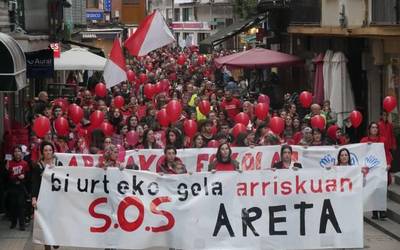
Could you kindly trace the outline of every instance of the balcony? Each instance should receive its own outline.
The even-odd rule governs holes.
[[[321,19],[321,0],[296,0],[290,2],[290,24],[293,25],[320,25]]]
[[[372,7],[371,24],[380,25],[396,25],[400,24],[400,0],[371,0]]]

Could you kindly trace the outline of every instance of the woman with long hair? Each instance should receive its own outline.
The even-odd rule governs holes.
[[[154,132],[152,129],[148,129],[144,131],[143,139],[143,143],[136,148],[143,149],[160,149],[161,147],[156,141],[155,134],[154,136]]]
[[[199,133],[195,134],[197,135],[194,135],[192,142],[192,148],[203,148],[205,145],[203,136]]]
[[[208,167],[208,171],[232,171],[239,170],[239,162],[231,158],[232,152],[232,151],[228,143],[224,143],[219,146],[217,151],[215,160],[211,163],[210,163]]]
[[[39,193],[41,184],[42,176],[46,168],[52,168],[56,166],[62,166],[62,163],[58,160],[54,154],[55,150],[54,146],[51,142],[43,141],[40,146],[41,160],[37,164],[37,165],[33,167],[32,172],[32,189],[31,194],[32,198],[31,199],[32,205],[36,210],[37,206],[37,198],[39,197]],[[50,250],[52,246],[44,245],[45,250]],[[54,246],[54,248],[58,248],[58,246]]]
[[[337,166],[348,166],[352,165],[351,163],[351,159],[349,150],[347,148],[343,148],[339,150],[337,158]]]
[[[166,145],[171,145],[175,147],[176,149],[180,149],[183,148],[183,136],[181,132],[178,129],[174,128],[168,128],[166,132]]]
[[[122,170],[124,168],[118,160],[118,157],[119,151],[116,145],[110,144],[105,147],[103,155],[103,161],[99,163],[96,167],[102,168],[105,170],[109,167],[117,167]]]

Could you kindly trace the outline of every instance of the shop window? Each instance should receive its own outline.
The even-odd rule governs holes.
[[[191,8],[183,8],[182,11],[182,21],[193,21],[193,9]]]
[[[99,7],[99,0],[88,0],[86,1],[87,5],[87,8],[98,9]]]

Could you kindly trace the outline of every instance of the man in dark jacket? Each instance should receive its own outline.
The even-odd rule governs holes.
[[[292,147],[286,144],[281,146],[281,151],[280,153],[281,161],[277,162],[273,164],[272,168],[277,169],[287,169],[291,168],[295,169],[302,168],[302,166],[300,163],[294,162],[292,160]]]

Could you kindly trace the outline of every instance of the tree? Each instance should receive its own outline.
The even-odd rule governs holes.
[[[258,1],[256,0],[235,0],[234,3],[234,11],[235,15],[242,19],[246,19],[256,15],[257,13],[257,7]]]

